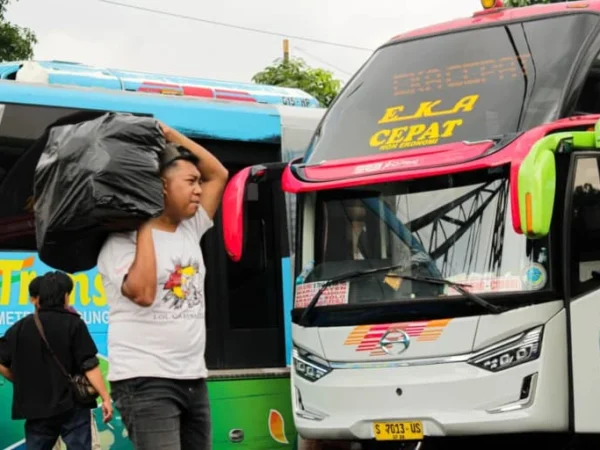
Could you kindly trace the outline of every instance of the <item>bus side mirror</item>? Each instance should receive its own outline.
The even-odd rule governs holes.
[[[269,163],[271,164],[258,165],[244,168],[230,179],[225,189],[222,200],[223,235],[225,248],[228,255],[233,261],[238,262],[242,259],[246,243],[246,233],[248,217],[247,210],[247,201],[258,201],[258,183],[279,181],[286,163]]]
[[[548,135],[536,142],[521,163],[516,178],[512,180],[513,187],[517,192],[517,214],[513,214],[513,224],[516,231],[531,239],[537,239],[545,236],[549,233],[552,219],[556,188],[556,169],[555,154],[562,145],[567,153],[575,148],[584,149],[594,149],[600,143],[596,143],[596,132],[592,131],[584,132],[565,132]]]
[[[228,183],[225,189],[222,200],[223,235],[225,248],[228,255],[233,261],[237,262],[241,260],[245,241],[245,235],[244,231],[246,219],[245,215],[245,204],[246,190],[252,167],[248,167],[243,169],[232,177]]]
[[[524,235],[533,239],[548,235],[550,229],[556,188],[556,164],[553,150],[537,146],[543,139],[536,144],[521,164],[518,174],[518,206],[521,230]]]

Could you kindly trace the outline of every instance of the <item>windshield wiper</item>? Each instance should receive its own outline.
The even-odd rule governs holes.
[[[506,308],[491,303],[464,288],[466,285],[441,278],[428,277],[411,275],[403,275],[391,273],[386,276],[399,278],[412,281],[416,281],[449,286],[465,296],[465,297],[493,314],[498,314],[506,311]],[[382,267],[353,272],[347,273],[330,279],[323,284],[313,297],[303,312],[299,320],[300,324],[309,325],[307,320],[309,315],[315,307],[324,291],[329,287],[338,283],[365,276],[387,271],[402,269],[406,269],[406,265],[391,265]]]
[[[473,302],[492,313],[497,314],[501,313],[507,310],[507,308],[493,304],[471,292],[464,288],[469,284],[463,284],[440,278],[417,276],[408,276],[393,274],[388,274],[389,277],[396,277],[409,280],[426,282],[433,284],[445,285],[450,287],[462,294]]]

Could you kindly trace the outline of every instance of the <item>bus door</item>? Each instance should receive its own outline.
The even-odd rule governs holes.
[[[203,253],[207,269],[206,284],[208,341],[207,360],[209,370],[220,370],[255,369],[285,367],[285,354],[282,309],[282,289],[281,258],[288,254],[287,229],[283,194],[277,183],[260,183],[251,193],[248,203],[246,225],[248,234],[244,257],[238,262],[231,261],[226,254],[223,242],[223,215],[220,207],[214,219],[214,225],[206,234],[202,241]],[[279,160],[278,148],[274,146],[235,142],[202,141],[201,143],[225,165],[232,177],[247,165]]]
[[[596,150],[584,152],[577,152],[571,155],[570,174],[564,209],[565,224],[564,255],[561,261],[567,277],[566,290],[570,324],[570,344],[572,376],[574,431],[581,433],[600,433],[600,423],[596,420],[598,405],[600,401],[600,333],[598,324],[600,320],[600,157]]]
[[[205,288],[207,303],[207,348],[206,355],[209,372],[209,388],[213,421],[214,446],[219,449],[234,448],[270,449],[274,446],[292,445],[294,433],[291,405],[289,372],[286,366],[284,321],[290,319],[283,316],[282,260],[288,256],[288,241],[284,195],[279,180],[257,183],[249,186],[245,213],[246,243],[242,259],[233,262],[224,250],[223,221],[232,219],[224,215],[222,205],[215,216],[214,225],[203,238],[201,243],[207,271]],[[231,143],[205,141],[200,142],[226,166],[232,179],[246,166],[268,161],[278,161],[279,147],[264,145],[255,147],[248,143]]]

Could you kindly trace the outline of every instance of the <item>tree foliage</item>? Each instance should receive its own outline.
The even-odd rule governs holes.
[[[517,7],[528,6],[536,4],[558,3],[560,1],[569,1],[567,0],[503,0],[504,7]]]
[[[332,72],[319,68],[313,68],[307,65],[303,59],[299,58],[292,58],[286,61],[282,59],[278,59],[271,65],[267,67],[253,76],[252,81],[256,83],[261,84],[301,89],[306,92],[317,98],[321,105],[327,107],[333,100],[341,88],[341,81],[335,79]]]
[[[38,42],[34,32],[30,29],[18,26],[6,20],[5,14],[10,0],[0,0],[0,61],[23,60],[27,60],[32,58],[35,44]]]

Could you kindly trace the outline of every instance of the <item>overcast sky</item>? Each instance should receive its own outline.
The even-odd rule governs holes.
[[[35,58],[71,61],[112,68],[236,81],[249,81],[252,76],[282,54],[282,37],[271,36],[107,4],[99,0],[13,0],[8,12],[8,19],[16,24],[31,28],[37,35],[39,42],[35,49]],[[115,2],[246,27],[373,49],[391,37],[404,31],[438,22],[469,15],[481,8],[479,0],[257,0],[114,0]],[[343,82],[356,71],[368,56],[370,52],[314,43],[290,38],[291,55],[303,57],[309,64],[332,70]]]

